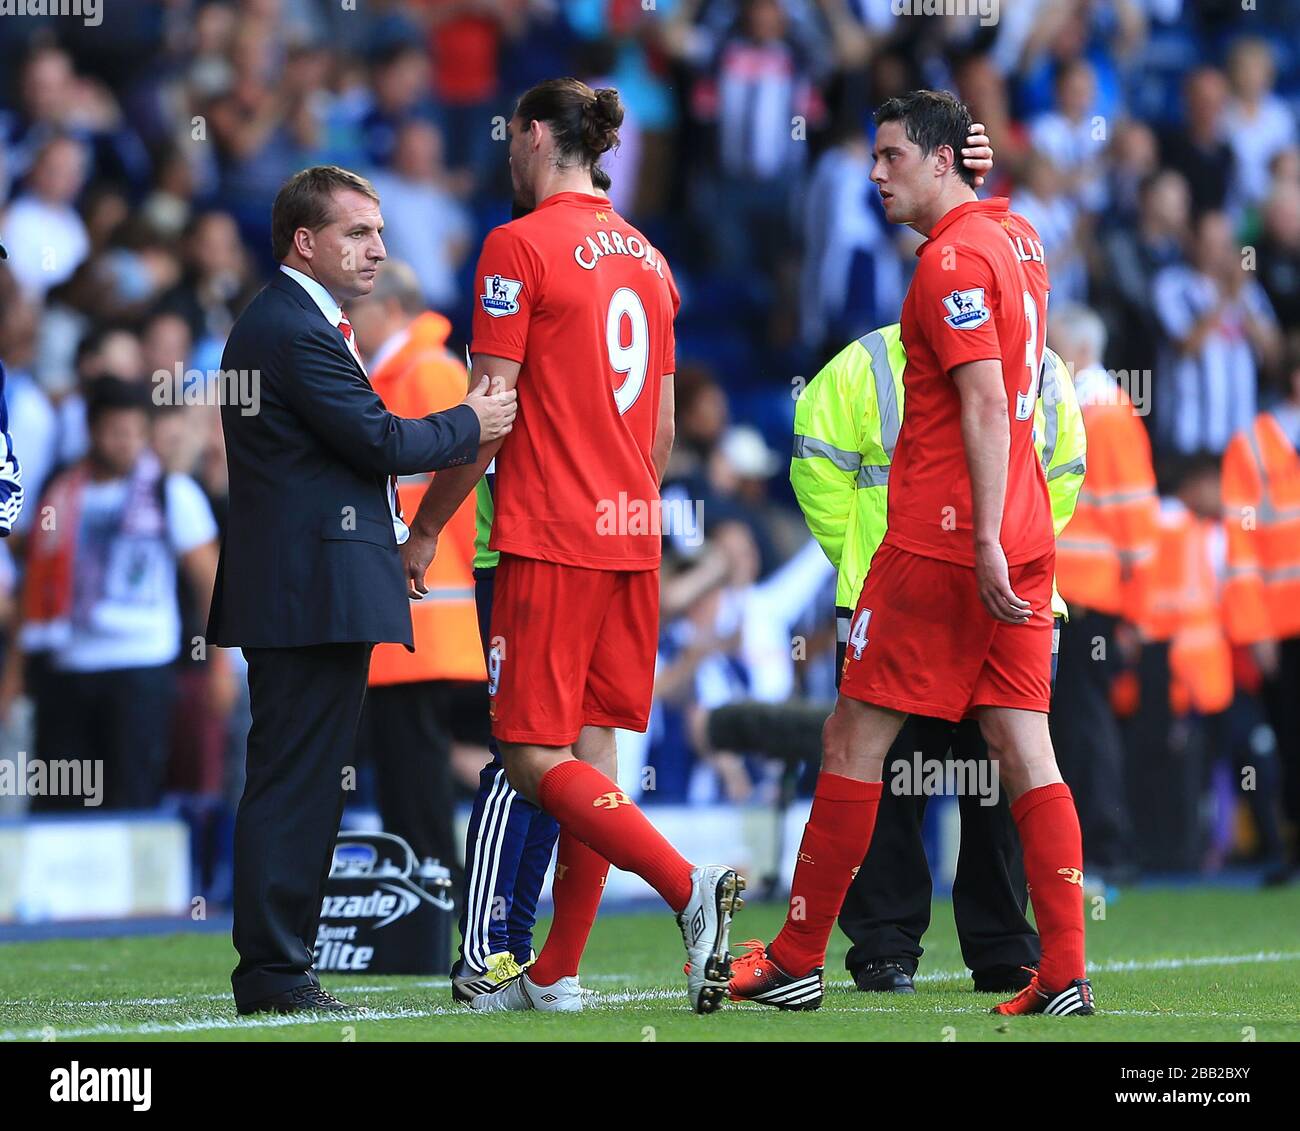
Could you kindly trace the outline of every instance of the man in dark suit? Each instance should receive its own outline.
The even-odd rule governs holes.
[[[272,209],[273,251],[282,268],[235,322],[223,356],[224,389],[252,390],[253,397],[223,397],[222,420],[229,465],[230,505],[208,631],[210,644],[242,647],[247,658],[252,720],[248,740],[246,781],[235,828],[234,943],[240,958],[231,980],[239,1013],[348,1008],[321,988],[311,965],[322,896],[345,799],[345,772],[353,759],[372,646],[387,641],[413,646],[411,619],[397,546],[408,534],[396,508],[393,477],[474,462],[479,446],[508,432],[515,414],[514,391],[489,394],[485,380],[461,404],[445,412],[408,420],[388,413],[368,382],[342,303],[369,293],[385,253],[378,197],[368,181],[336,166],[305,169],[284,184]]]

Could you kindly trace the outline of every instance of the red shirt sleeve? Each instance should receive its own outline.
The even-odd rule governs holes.
[[[915,308],[925,339],[934,351],[944,372],[949,374],[959,366],[981,360],[1002,360],[1002,352],[996,330],[993,307],[996,292],[992,267],[982,255],[965,246],[945,246],[923,256],[918,265],[913,283],[916,294]]]
[[[534,249],[507,225],[496,228],[488,235],[479,258],[475,276],[472,353],[493,355],[519,362],[524,360],[531,314],[538,299],[542,272],[541,262]]]

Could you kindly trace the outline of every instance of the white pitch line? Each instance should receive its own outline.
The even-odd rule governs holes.
[[[369,1021],[474,1014],[460,1006],[436,1006],[425,1009],[412,1008],[370,1012],[347,1019],[328,1015],[309,1017],[288,1016],[195,1018],[170,1022],[147,1022],[134,1026],[109,1023],[75,1029],[64,1029],[51,1025],[37,1029],[0,1031],[0,1042],[43,1039],[52,1030],[57,1038],[74,1039],[90,1036],[143,1035],[257,1028],[279,1028],[296,1025],[341,1024]],[[1088,963],[1089,973],[1124,973],[1205,967],[1266,964],[1300,961],[1300,952],[1258,952],[1246,954],[1139,960],[1110,960]],[[684,990],[644,989],[600,994],[592,1004],[597,1008],[684,1000]],[[96,1002],[53,1003],[67,1008],[122,1007],[228,1000],[228,994],[207,994],[176,998],[127,998]],[[393,985],[342,985],[335,987],[339,993],[382,993],[424,988],[445,988],[450,980],[444,978]],[[1191,1013],[1130,1010],[1102,1011],[1121,1016],[1154,1016],[1181,1019],[1239,1019],[1242,1015],[1211,1012]],[[822,1006],[822,1012],[865,1013],[898,1013],[888,1006]],[[915,977],[918,982],[965,980],[970,975],[964,971],[934,971]],[[984,1013],[981,1006],[937,1006],[928,1011],[938,1014]],[[589,975],[587,981],[632,981],[632,975]],[[852,981],[840,980],[826,983],[832,989],[854,989]],[[927,1012],[911,1007],[908,1013]]]
[[[438,1006],[427,1009],[404,1009],[381,1011],[370,1011],[363,1015],[319,1015],[311,1016],[283,1015],[249,1018],[230,1017],[185,1019],[172,1022],[147,1022],[136,1025],[122,1025],[106,1023],[75,1029],[64,1029],[54,1026],[18,1031],[10,1030],[0,1031],[0,1042],[44,1039],[51,1031],[57,1039],[77,1039],[92,1036],[137,1035],[161,1035],[218,1030],[239,1030],[327,1024],[341,1027],[364,1022],[429,1017],[468,1012],[462,1009]]]

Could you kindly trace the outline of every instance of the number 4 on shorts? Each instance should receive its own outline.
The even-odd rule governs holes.
[[[863,609],[858,614],[852,626],[848,639],[848,643],[854,650],[854,659],[859,661],[868,642],[867,632],[871,614],[871,609]]]

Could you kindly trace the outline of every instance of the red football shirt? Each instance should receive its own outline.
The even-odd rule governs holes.
[[[902,310],[901,333],[907,357],[903,419],[890,474],[886,542],[915,553],[966,565],[974,565],[972,493],[960,423],[960,395],[950,373],[960,365],[981,360],[1001,361],[1010,419],[1010,448],[1001,540],[1009,565],[1030,561],[1053,549],[1054,534],[1046,482],[1033,446],[1033,419],[1045,346],[1048,278],[1042,244],[1025,218],[1010,212],[1005,197],[962,204],[945,215],[918,251],[919,261]]]
[[[662,377],[675,371],[674,318],[680,301],[665,259],[601,197],[568,192],[550,196],[530,214],[494,229],[487,237],[477,268],[472,351],[520,362],[517,421],[496,459],[495,508],[490,548],[520,556],[598,569],[641,570],[657,568],[660,560],[660,495],[651,452],[660,408]]]

